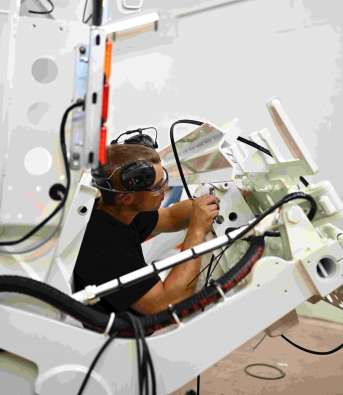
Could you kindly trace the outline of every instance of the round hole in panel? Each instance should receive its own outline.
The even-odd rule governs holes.
[[[319,277],[324,279],[333,277],[336,273],[337,267],[335,260],[330,257],[324,257],[318,261],[316,268]]]
[[[230,221],[236,221],[238,217],[237,213],[233,212],[229,213],[229,217],[228,215]]]
[[[39,58],[33,63],[32,68],[32,74],[34,78],[37,82],[44,83],[49,83],[55,80],[57,76],[58,72],[58,69],[56,64],[52,59],[46,58]]]
[[[29,120],[32,124],[37,125],[41,122],[49,111],[51,106],[48,103],[44,102],[38,102],[33,104],[29,107],[27,115]]]
[[[25,167],[29,174],[34,175],[41,175],[46,173],[50,170],[52,162],[52,158],[50,152],[46,149],[42,147],[36,147],[27,152],[25,156],[24,163]]]

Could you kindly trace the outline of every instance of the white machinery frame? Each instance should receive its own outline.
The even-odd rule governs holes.
[[[264,256],[255,265],[244,287],[222,296],[222,300],[201,313],[182,321],[175,317],[177,324],[147,338],[156,373],[158,394],[170,393],[189,381],[262,330],[272,326],[278,335],[294,323],[294,309],[300,304],[315,297],[323,299],[343,285],[343,232],[329,222],[342,217],[342,203],[329,182],[307,187],[306,192],[317,200],[319,213],[315,222],[310,222],[299,202],[287,203],[274,219],[273,226],[278,225],[282,228],[285,256]],[[43,303],[34,302],[30,297],[12,298],[2,294],[0,308],[0,319],[2,323],[0,347],[8,352],[30,361],[37,366],[38,371],[33,393],[43,395],[76,394],[91,363],[99,349],[109,336],[82,328],[80,324]],[[74,182],[65,220],[60,234],[42,254],[24,256],[19,266],[9,264],[7,256],[0,256],[0,274],[16,274],[41,280],[85,303],[89,303],[106,289],[106,292],[114,291],[118,283],[115,278],[108,284],[93,288],[93,296],[83,291],[72,295],[72,272],[94,202],[97,190],[92,186],[90,174],[86,170],[78,183]],[[268,131],[264,130],[251,136],[252,140],[266,145],[273,155],[273,160],[264,157],[261,153],[247,154],[240,149],[231,134],[226,134],[217,149],[226,157],[233,171],[230,180],[246,191],[258,194],[266,193],[264,203],[271,205],[269,193],[283,189],[292,191],[294,179],[303,174],[314,174],[316,167],[283,110],[278,100],[271,100],[268,107],[293,156],[293,160],[285,161],[279,154]],[[134,339],[115,339],[98,362],[84,391],[84,395],[134,394],[139,391]],[[10,178],[18,179],[18,174],[4,175],[4,170],[11,163],[5,159],[13,142],[14,114],[10,106],[11,102],[18,103],[18,94],[13,91],[14,76],[9,74],[12,60],[17,67],[15,56],[15,43],[18,23],[27,23],[18,16],[19,0],[0,11],[0,22],[7,18],[5,38],[0,38],[7,46],[10,62],[0,66],[9,78],[3,89],[1,125],[7,132],[1,153],[0,170],[3,176],[2,187],[7,188]],[[87,161],[88,155],[98,144],[97,130],[101,113],[101,85],[103,58],[103,47],[94,49],[98,61],[93,59],[91,50],[87,93],[99,92],[98,101],[93,104],[91,95],[86,96],[86,123],[84,167],[92,167],[91,161]],[[215,231],[219,237],[169,258],[159,261],[156,265],[162,268],[166,265],[176,264],[195,253],[204,253],[227,242],[227,236],[222,236],[226,223]],[[91,42],[98,33],[102,37],[113,31],[113,26],[106,29],[85,27],[75,22],[67,22],[67,29],[81,31],[78,36]],[[149,267],[129,274],[120,280],[130,282],[153,268]],[[6,230],[21,225],[21,221],[6,221],[3,213],[2,224]],[[58,22],[31,18],[30,23],[54,24]],[[262,233],[271,223],[265,223],[256,231]],[[1,204],[9,197],[3,188]],[[31,217],[22,223],[34,225],[35,221]],[[205,344],[210,335],[215,335],[215,341]],[[68,100],[76,93],[70,88]],[[73,44],[77,49],[80,43],[77,39]],[[154,13],[152,20],[155,25],[157,17]],[[280,173],[282,182],[278,184]],[[199,338],[203,346],[199,348]]]

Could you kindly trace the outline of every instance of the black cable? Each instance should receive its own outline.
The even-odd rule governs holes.
[[[61,292],[57,289],[39,281],[24,277],[16,276],[2,275],[0,278],[0,292],[13,292],[28,295],[40,299],[80,321],[88,328],[98,332],[103,332],[107,326],[110,317],[91,308],[79,302],[73,298]],[[249,237],[247,240],[251,243],[247,251],[238,263],[215,282],[221,286],[227,291],[248,274],[255,261],[259,259],[264,249],[264,242],[263,237]],[[215,286],[210,285],[185,300],[174,305],[175,312],[183,317],[199,311],[199,307],[203,307],[216,301],[218,292]],[[305,198],[313,204],[309,215],[315,214],[316,206],[315,200],[311,197],[301,192],[297,192],[288,195],[256,219],[244,230],[238,234],[234,238],[229,240],[230,244],[243,236],[248,232],[267,215],[281,205],[295,199]],[[141,318],[141,323],[148,333],[155,331],[157,327],[161,328],[172,323],[169,310],[165,310],[157,314]],[[120,314],[118,314],[109,332],[118,331],[122,337],[131,337],[132,335]],[[138,279],[137,282],[156,274],[155,271],[150,274]],[[132,286],[131,282],[128,286]]]
[[[85,17],[85,16],[88,4],[88,0],[86,0],[83,12],[82,23],[86,23],[87,24],[90,20],[90,18],[91,20],[93,16],[92,12],[87,18],[86,20]]]
[[[128,312],[124,312],[123,315],[129,322],[134,332],[136,342],[137,356],[138,379],[139,387],[139,394],[142,395],[143,393],[143,379],[142,364],[141,351],[141,347],[139,335],[137,327],[136,322],[133,317],[133,315]]]
[[[287,203],[293,200],[304,199],[310,202],[311,206],[310,210],[307,215],[308,219],[312,221],[316,213],[317,209],[317,204],[314,198],[310,195],[306,194],[302,192],[294,192],[287,195],[266,210],[248,225],[244,230],[231,240],[232,243],[242,237],[255,227],[259,222],[278,208]]]
[[[296,344],[284,335],[281,335],[282,338],[295,347],[305,352],[317,355],[327,355],[332,354],[338,351],[343,348],[343,343],[340,345],[331,350],[327,351],[316,351],[308,349]]]
[[[229,244],[217,255],[216,260],[212,269],[209,274],[209,278],[211,277],[215,269],[219,263],[228,248],[236,241],[241,238],[253,228],[259,222],[273,211],[289,201],[301,198],[308,200],[311,204],[311,208],[307,216],[311,222],[312,218],[313,219],[317,209],[317,206],[315,201],[312,197],[301,192],[295,192],[295,193],[287,195],[282,199],[278,202],[272,206],[261,215],[256,218],[246,229],[237,236],[231,240]],[[280,232],[265,232],[262,237],[280,237]],[[194,278],[190,281],[192,282],[199,276],[204,269]],[[226,229],[226,234],[232,231],[232,228]],[[210,265],[208,265],[204,268],[206,268]]]
[[[85,3],[83,11],[82,22],[83,23],[85,23],[85,15],[87,8],[88,4],[88,0],[86,0]]]
[[[102,24],[103,10],[103,0],[93,0],[92,6],[93,4],[92,21],[92,25],[95,26],[99,26]]]
[[[201,269],[201,270],[196,276],[191,279],[187,285],[188,288],[189,286],[189,285],[193,283],[202,273],[212,265],[212,258],[217,258],[213,255],[215,254],[212,254],[210,261],[205,267]],[[209,277],[207,272],[206,277]]]
[[[219,263],[222,258],[227,250],[232,244],[229,244],[220,252],[216,258],[216,261],[212,269],[209,274],[209,278],[211,278],[211,277]],[[280,237],[280,233],[278,232],[266,232],[261,236],[266,237]],[[244,240],[246,240],[245,238]]]
[[[271,152],[267,149],[256,143],[243,137],[239,136],[238,135],[237,140],[242,142],[262,152],[263,152],[269,156],[272,157],[272,156]]]
[[[63,115],[60,128],[60,142],[63,159],[67,181],[66,186],[66,190],[64,195],[61,201],[58,206],[54,209],[52,213],[30,231],[27,234],[16,240],[6,241],[0,241],[0,246],[16,245],[26,240],[34,234],[39,230],[59,212],[64,206],[66,202],[68,195],[70,187],[71,179],[70,171],[68,162],[66,145],[65,140],[65,128],[69,113],[76,108],[84,106],[84,101],[80,101],[73,104],[67,108]]]
[[[60,144],[64,162],[65,170],[67,178],[66,191],[60,203],[52,213],[44,220],[34,228],[26,235],[16,241],[0,242],[0,245],[12,245],[17,244],[25,240],[35,233],[49,221],[52,217],[56,215],[59,210],[63,207],[67,199],[68,194],[70,186],[71,177],[70,176],[70,171],[68,163],[66,148],[65,139],[65,127],[69,113],[74,109],[78,107],[84,107],[84,101],[75,103],[69,107],[68,107],[63,116],[60,129]]]
[[[266,380],[276,380],[284,378],[286,375],[284,371],[278,367],[274,366],[270,364],[262,363],[255,363],[247,365],[244,369],[244,372],[248,375],[255,378]],[[258,375],[253,373],[249,371],[250,370],[248,369],[254,367],[267,367],[267,368],[276,370],[279,374],[279,376],[274,376],[274,377]]]
[[[184,120],[180,120],[176,121],[171,125],[170,130],[170,137],[171,145],[175,159],[176,163],[181,179],[182,183],[187,194],[188,198],[192,200],[193,198],[190,192],[183,172],[181,162],[180,162],[174,138],[174,127],[178,124],[191,124],[200,126],[203,125],[203,122],[194,120],[182,119]]]
[[[12,292],[19,293],[35,297],[48,303],[85,324],[88,328],[99,332],[104,331],[108,324],[109,316],[99,312],[79,302],[73,298],[61,292],[57,289],[39,281],[23,277],[17,276],[2,275],[0,278],[0,292]],[[246,240],[250,242],[248,250],[238,263],[216,281],[219,286],[224,287],[225,292],[229,291],[236,284],[244,278],[250,271],[253,265],[262,255],[264,248],[264,238],[260,236],[256,237],[251,236]],[[216,286],[210,285],[185,300],[174,305],[175,312],[182,317],[190,315],[205,306],[216,301],[219,296]],[[286,196],[263,213],[241,232],[228,241],[231,244],[242,237],[261,221],[266,216],[283,204],[296,199],[305,199],[310,201],[312,207],[308,215],[310,219],[315,215],[316,209],[316,202],[312,197],[301,192],[296,192]],[[161,328],[172,323],[169,310],[165,310],[157,314],[141,318],[141,323],[145,329],[151,333],[158,327]],[[123,338],[132,336],[119,313],[110,329],[110,334],[117,330]],[[141,278],[140,280],[156,274],[156,271]],[[132,286],[131,282],[128,286]]]
[[[88,18],[86,19],[84,23],[87,23],[92,19],[93,15],[94,14],[90,14]]]
[[[99,350],[92,362],[89,368],[77,394],[78,395],[82,395],[82,394],[91,374],[97,362],[102,354],[111,342],[116,338],[117,334],[118,333],[113,333],[106,341]]]
[[[269,150],[254,142],[243,137],[239,136],[238,138],[237,136],[237,140],[246,144],[262,152],[271,157],[273,157],[270,151]],[[305,187],[309,186],[309,182],[302,176],[300,176],[300,180],[303,184]]]
[[[136,319],[130,312],[123,313],[126,315],[134,331],[136,341],[137,355],[138,379],[139,377],[139,395],[143,395],[144,387],[147,394],[148,390],[146,382],[146,378],[147,374],[146,369],[146,361],[141,338],[141,334],[139,331]],[[145,387],[144,385],[145,382]]]
[[[141,129],[142,131],[152,129],[155,131],[155,140],[154,145],[157,149],[158,148],[157,139],[158,134],[157,131],[156,127],[150,126],[152,127],[146,127]]]
[[[223,249],[222,250],[218,255],[216,258],[216,262],[215,262],[213,267],[209,274],[209,278],[211,278],[211,277],[219,263],[226,251],[231,245],[230,243],[228,246],[227,246]]]
[[[206,267],[199,272],[199,276],[207,267],[208,269],[206,274],[205,285],[206,287],[210,278],[210,274],[212,266],[213,263],[215,259],[215,255],[212,253],[210,260],[210,261],[206,266]],[[193,281],[192,279],[191,284]]]
[[[182,183],[189,199],[193,198],[189,190],[183,171],[181,163],[179,159],[175,142],[174,137],[174,128],[177,124],[181,124],[183,123],[187,124],[191,124],[200,126],[204,124],[202,121],[193,120],[183,119],[185,120],[180,120],[176,121],[171,125],[170,130],[170,137],[171,145],[175,159]],[[237,140],[251,146],[252,147],[263,152],[268,155],[272,157],[271,152],[267,149],[256,143],[243,137],[239,136]],[[303,177],[301,175],[300,180],[305,186],[309,185],[308,181]]]
[[[46,15],[50,14],[54,11],[55,7],[53,2],[50,0],[46,0],[49,4],[51,8],[50,9],[45,11],[41,11],[29,10],[28,12],[32,14]]]
[[[187,182],[185,178],[180,160],[178,154],[174,138],[174,129],[175,125],[182,123],[192,124],[200,126],[203,125],[203,122],[195,120],[190,120],[184,119],[186,120],[179,120],[173,123],[170,129],[170,139],[172,148],[176,163],[180,176],[183,185],[189,199],[193,199],[193,198],[189,190]],[[239,136],[237,140],[242,142],[258,150],[259,150],[272,157],[271,152],[267,149],[256,143],[243,137]],[[277,232],[269,232],[265,236],[274,237],[279,237],[281,233]],[[310,185],[305,178],[301,176],[300,179],[302,183],[306,186]],[[312,220],[309,213],[308,217]],[[213,273],[214,268],[211,272]],[[222,254],[220,258],[221,260]]]
[[[291,200],[294,200],[299,198],[303,198],[311,202],[311,208],[308,214],[309,221],[313,219],[317,209],[317,206],[315,201],[310,195],[306,195],[301,192],[297,192],[292,194],[288,195],[275,204],[258,217],[242,232],[237,236],[235,238],[231,239],[229,244],[217,255],[215,263],[211,271],[208,275],[209,279],[211,277],[215,269],[219,263],[226,251],[232,244],[243,236],[247,233],[259,222],[277,208]],[[262,237],[278,237],[280,236],[279,232],[265,232]],[[196,276],[190,281],[192,282],[199,276],[204,269]],[[232,228],[228,228],[225,233],[233,231]],[[209,266],[208,264],[205,268]]]
[[[155,372],[150,352],[146,341],[143,327],[139,319],[136,318],[137,322],[137,324],[141,339],[143,344],[146,363],[147,363],[148,371],[152,385],[152,395],[156,395],[156,379]],[[147,383],[149,379],[148,375],[146,378]],[[147,395],[149,391],[147,386]]]
[[[218,257],[222,255],[223,251],[222,249],[218,254],[217,256],[214,254],[211,255],[210,261],[207,265],[203,267],[199,273],[195,276],[193,278],[187,285],[188,288],[190,284],[191,284],[207,269],[211,269],[211,267],[213,263]],[[210,277],[213,272],[212,270],[209,274],[209,272],[206,273],[206,280],[205,285],[206,287],[207,283],[210,278]],[[227,246],[224,248],[226,251]]]
[[[152,126],[149,127],[139,128],[131,130],[126,131],[122,133],[117,137],[113,140],[112,139],[111,144],[118,144],[119,142],[120,137],[121,137],[124,135],[129,135],[134,133],[138,133],[142,136],[142,132],[146,130],[153,129],[155,132],[155,140],[154,144],[156,147],[157,149],[157,131],[156,127]],[[126,141],[125,139],[124,144]]]
[[[17,293],[34,297],[47,303],[79,321],[88,329],[98,332],[104,332],[108,325],[110,316],[100,312],[78,301],[72,297],[49,285],[39,281],[24,277],[7,275],[0,275],[0,292]],[[238,264],[221,278],[217,280],[218,284],[225,285],[227,281],[231,281],[250,261],[255,261],[260,255],[263,241],[259,237],[252,240],[250,248]],[[189,310],[189,314],[197,311],[196,307],[199,302],[211,297],[207,304],[214,302],[213,298],[217,293],[217,289],[211,285],[208,288],[199,292],[193,296],[174,306],[176,314]],[[147,333],[153,333],[157,326],[162,327],[174,323],[171,318],[169,309],[154,315],[141,317],[140,322]],[[132,333],[127,323],[127,317],[120,313],[116,317],[109,331],[110,335],[117,331],[121,337],[132,338]]]
[[[260,215],[253,221],[241,232],[235,237],[229,241],[229,242],[216,257],[216,262],[209,276],[210,277],[213,273],[220,260],[228,248],[236,241],[241,238],[251,230],[263,219],[270,214],[275,210],[280,207],[284,204],[292,200],[300,199],[304,199],[309,201],[311,205],[310,211],[308,212],[307,216],[310,221],[313,219],[317,210],[317,206],[316,202],[313,197],[302,192],[295,192],[287,195],[265,211]],[[187,285],[188,286],[199,277],[200,274],[208,268],[211,262],[203,268]],[[262,237],[279,237],[279,232],[266,232]],[[232,231],[232,227],[225,229],[226,235]]]
[[[201,380],[200,373],[197,377],[197,395],[200,395],[200,378]]]
[[[148,395],[150,387],[149,384],[149,377],[152,384],[152,394],[156,395],[156,383],[155,372],[153,364],[147,343],[145,337],[144,330],[141,323],[139,319],[129,312],[124,312],[123,315],[130,323],[135,335],[137,350],[138,373],[139,381],[139,394],[143,395],[145,389],[145,394]]]

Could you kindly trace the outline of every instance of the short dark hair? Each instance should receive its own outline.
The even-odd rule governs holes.
[[[113,188],[121,190],[123,187],[120,180],[120,171],[114,172],[115,169],[136,161],[143,160],[155,164],[159,164],[161,161],[159,154],[152,148],[139,144],[113,144],[106,147],[107,161],[103,169],[106,177],[110,177],[109,180]],[[101,191],[104,203],[114,203],[116,194],[102,190]]]

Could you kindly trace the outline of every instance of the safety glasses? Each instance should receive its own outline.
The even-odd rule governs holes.
[[[169,177],[168,172],[163,166],[163,177],[161,181],[156,185],[152,187],[144,189],[143,191],[151,192],[153,195],[157,196],[163,193],[168,185]]]

